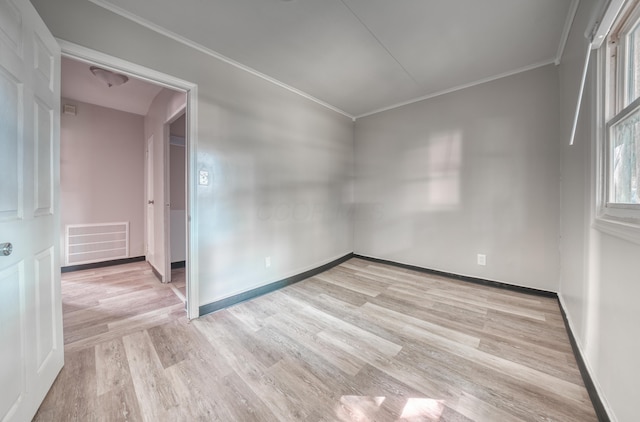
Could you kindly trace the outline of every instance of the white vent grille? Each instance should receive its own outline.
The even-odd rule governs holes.
[[[66,265],[75,265],[119,259],[129,257],[129,222],[123,222],[121,223],[87,224],[66,226],[65,247],[65,259]]]

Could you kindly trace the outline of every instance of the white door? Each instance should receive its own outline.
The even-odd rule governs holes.
[[[153,263],[154,261],[155,250],[154,241],[155,243],[154,214],[155,211],[154,202],[154,140],[152,135],[147,141],[146,164],[146,193],[147,199],[146,226],[147,240],[146,238],[147,248],[147,260]]]
[[[62,308],[60,285],[59,215],[58,194],[59,188],[60,48],[28,0],[0,0],[0,244],[11,242],[13,249],[0,250],[0,421],[24,421],[32,418],[63,365]]]

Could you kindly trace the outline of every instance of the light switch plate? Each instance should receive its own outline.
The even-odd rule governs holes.
[[[209,185],[209,172],[205,170],[200,170],[199,173],[199,185],[201,185],[205,186]]]

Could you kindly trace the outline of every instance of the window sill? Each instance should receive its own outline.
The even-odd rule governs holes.
[[[628,241],[640,245],[640,224],[636,224],[618,220],[608,217],[598,217],[593,220],[592,228],[600,231],[615,237],[617,237]]]

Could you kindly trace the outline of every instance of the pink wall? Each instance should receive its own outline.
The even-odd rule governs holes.
[[[76,116],[61,114],[61,219],[62,235],[67,224],[92,224],[129,221],[130,226],[130,257],[145,255],[144,239],[144,116],[119,111],[76,101],[62,99],[62,104],[72,104],[77,106]]]

